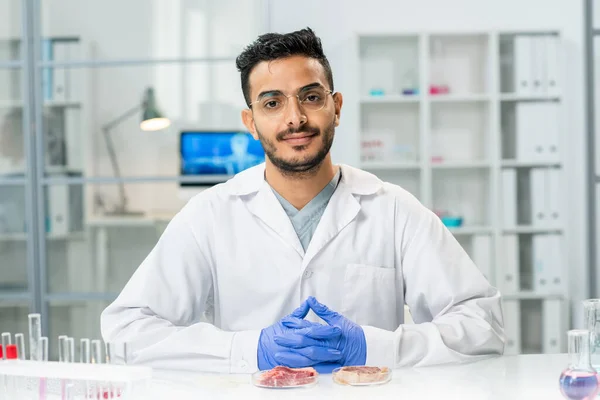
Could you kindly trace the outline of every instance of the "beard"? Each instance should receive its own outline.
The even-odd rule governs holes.
[[[266,155],[270,161],[282,174],[290,177],[299,178],[308,177],[314,175],[319,169],[324,160],[329,153],[332,146],[335,132],[335,120],[322,132],[319,128],[311,126],[307,124],[299,128],[291,128],[280,132],[275,136],[275,140],[268,139],[262,135],[260,131],[256,129],[261,144]],[[321,142],[321,146],[314,155],[298,156],[287,159],[280,157],[277,153],[277,147],[275,143],[284,141],[287,136],[301,132],[306,132],[322,138]],[[305,145],[293,146],[294,150],[300,152],[306,149],[310,144]]]

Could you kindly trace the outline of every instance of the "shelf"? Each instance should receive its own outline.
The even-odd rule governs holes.
[[[491,163],[489,161],[481,160],[475,160],[473,161],[452,161],[436,163],[431,163],[432,169],[474,169],[487,168],[491,167]]]
[[[447,227],[450,232],[454,235],[467,235],[488,234],[492,234],[492,228],[488,226],[463,226],[461,227]]]
[[[563,231],[563,227],[535,226],[516,226],[518,227],[506,228],[502,229],[503,233],[529,234],[544,233],[559,233]]]
[[[560,95],[528,95],[509,93],[500,94],[500,100],[503,101],[519,102],[521,101],[525,102],[546,101],[560,101],[561,98]]]
[[[418,103],[420,100],[420,96],[416,95],[409,96],[399,95],[384,95],[382,96],[365,96],[361,98],[361,103],[366,104],[377,104],[382,103],[386,104],[405,103]]]
[[[524,168],[547,167],[559,167],[563,164],[559,161],[529,161],[507,160],[502,160],[500,165],[504,168]]]
[[[172,214],[167,214],[161,215],[157,214],[155,215],[125,216],[109,215],[111,216],[95,216],[87,221],[86,224],[93,227],[123,227],[128,226],[132,227],[145,226],[153,226],[160,223],[169,223],[174,215]]]
[[[371,161],[366,162],[362,162],[361,167],[366,170],[416,170],[420,168],[420,164],[413,162],[389,162],[381,161],[383,162]]]
[[[532,300],[538,299],[542,300],[551,299],[560,299],[560,300],[564,299],[564,295],[559,293],[549,293],[543,294],[545,293],[525,292],[517,292],[515,293],[503,293],[502,296],[504,300],[525,300],[534,299]]]
[[[0,308],[7,308],[27,306],[30,299],[30,295],[28,291],[26,285],[15,290],[0,290]]]
[[[429,95],[428,98],[431,102],[436,103],[436,102],[443,103],[453,103],[476,102],[485,102],[490,100],[490,95],[486,94],[441,94],[439,95]]]
[[[82,240],[85,238],[85,234],[82,232],[75,232],[67,234],[46,234],[46,240],[56,241],[65,240]],[[27,233],[10,233],[8,234],[0,234],[0,242],[4,242],[27,241]]]
[[[73,101],[46,101],[43,105],[44,107],[53,108],[81,108],[81,102]],[[24,103],[20,101],[10,101],[4,100],[0,102],[0,109],[5,108],[22,108],[24,105]]]

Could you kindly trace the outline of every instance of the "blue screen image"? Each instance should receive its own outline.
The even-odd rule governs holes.
[[[181,175],[234,175],[244,170],[264,162],[265,156],[263,149],[259,141],[254,139],[248,132],[216,132],[204,131],[200,132],[182,132],[180,141],[181,161]]]

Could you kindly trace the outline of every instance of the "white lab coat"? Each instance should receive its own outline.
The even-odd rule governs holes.
[[[417,366],[466,361],[503,353],[504,337],[500,292],[492,287],[439,219],[402,188],[382,181],[369,173],[342,164],[342,178],[328,205],[305,253],[288,217],[265,180],[263,164],[240,173],[229,181],[198,194],[173,218],[155,247],[134,274],[119,296],[101,315],[102,336],[106,342],[128,342],[129,362],[161,368],[228,373],[249,373],[257,370],[257,344],[261,329],[274,323],[297,307],[310,295],[364,327],[367,344],[367,364],[392,367]],[[405,303],[409,306],[415,324],[403,325]],[[307,318],[319,321],[312,311]]]

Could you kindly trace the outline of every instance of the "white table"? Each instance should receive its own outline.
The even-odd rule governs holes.
[[[531,399],[556,400],[564,399],[559,392],[558,381],[560,374],[567,364],[567,357],[564,353],[557,355],[534,355],[504,356],[468,364],[430,367],[415,369],[394,369],[392,381],[385,385],[368,387],[347,387],[334,384],[331,380],[331,375],[321,375],[318,386],[307,389],[263,389],[254,387],[251,383],[249,375],[222,375],[196,374],[156,371],[151,390],[156,399],[253,399],[321,399],[390,399],[407,400],[411,399],[478,400],[496,399],[509,400]]]

